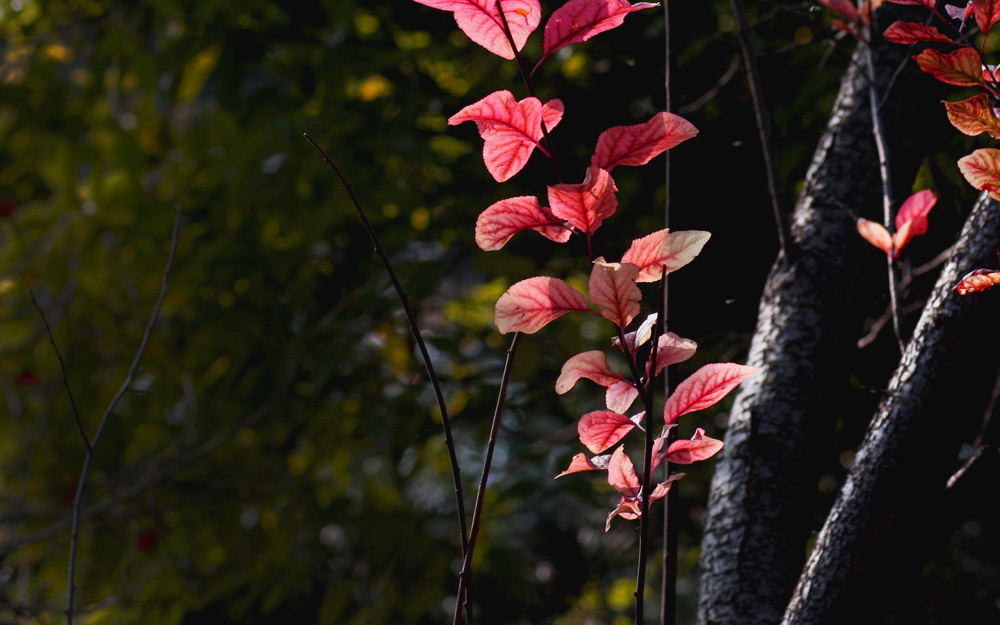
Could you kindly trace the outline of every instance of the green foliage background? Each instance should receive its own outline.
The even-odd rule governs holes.
[[[473,127],[448,128],[447,116],[498,88],[525,96],[514,66],[469,43],[447,15],[409,2],[194,2],[186,0],[12,0],[0,2],[0,195],[17,206],[0,228],[0,622],[49,623],[63,619],[69,539],[65,526],[84,455],[53,351],[28,293],[32,291],[52,326],[86,430],[91,433],[126,372],[160,286],[176,206],[182,211],[182,229],[170,288],[134,390],[118,407],[96,452],[86,503],[101,508],[83,526],[78,574],[80,623],[434,623],[446,621],[460,563],[449,472],[437,412],[394,294],[344,190],[301,135],[309,131],[349,176],[422,318],[448,397],[471,505],[506,345],[492,326],[492,302],[510,283],[541,272],[582,280],[587,272],[578,242],[560,248],[524,233],[501,252],[483,253],[472,242],[475,217],[501,197],[538,193],[555,179],[548,163],[537,155],[517,180],[497,186],[483,168]],[[605,327],[569,317],[522,342],[490,489],[474,584],[479,623],[628,623],[636,534],[627,522],[602,532],[614,496],[603,480],[582,476],[552,482],[578,448],[575,420],[601,400],[596,388],[557,398],[551,385],[567,355],[606,344]],[[701,343],[697,360],[680,367],[680,376],[706,362],[741,358],[755,318],[757,297],[776,248],[753,120],[740,74],[724,79],[738,55],[726,1],[675,4],[676,100],[702,134],[675,151],[673,229],[708,229],[715,235],[701,258],[672,281],[672,329]],[[598,134],[609,126],[641,122],[663,106],[663,13],[646,11],[629,16],[624,27],[550,59],[538,78],[540,97],[562,97],[568,113],[553,136],[569,178],[580,180]],[[767,68],[782,67],[774,88],[785,184],[795,189],[830,109],[847,48],[808,5],[758,3],[754,13]],[[622,207],[597,238],[599,252],[615,259],[632,239],[662,227],[663,176],[660,161],[616,174]],[[683,483],[682,602],[690,619],[709,467],[697,467]],[[717,434],[726,417],[718,410],[697,422]],[[726,182],[711,190],[696,182],[707,171]],[[541,39],[535,35],[526,55],[538,59]]]

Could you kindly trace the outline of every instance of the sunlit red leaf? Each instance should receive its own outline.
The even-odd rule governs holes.
[[[640,268],[632,264],[624,263],[606,263],[602,257],[594,261],[589,283],[589,295],[591,303],[597,306],[600,315],[624,329],[640,311],[641,292],[636,283]]]
[[[497,301],[495,311],[495,322],[501,334],[516,331],[533,334],[552,321],[572,311],[591,312],[582,295],[562,280],[549,277],[533,277],[517,283],[509,288]]]
[[[970,47],[962,47],[948,54],[944,54],[932,49],[927,49],[914,57],[922,71],[930,74],[942,82],[958,86],[983,86],[982,65],[980,54]]]
[[[897,21],[892,24],[884,31],[883,36],[887,41],[900,44],[913,44],[921,42],[951,42],[950,38],[943,34],[935,27],[911,22]]]
[[[641,489],[641,484],[631,460],[624,452],[624,446],[620,446],[613,453],[608,466],[608,478],[609,484],[625,497],[632,498],[637,497]]]
[[[656,364],[656,374],[658,374],[666,367],[670,365],[685,361],[693,356],[697,349],[697,345],[695,341],[683,338],[671,332],[666,332],[659,337]]]
[[[516,233],[529,229],[534,230],[551,240],[558,242],[566,242],[573,232],[563,225],[562,220],[556,217],[549,208],[541,206],[537,198],[532,196],[520,196],[502,200],[488,207],[476,220],[475,239],[478,246],[485,251],[500,250]]]
[[[641,511],[641,505],[638,499],[632,498],[622,497],[618,505],[608,516],[606,523],[605,532],[609,531],[612,519],[616,516],[620,516],[627,520],[634,520],[640,517]]]
[[[626,0],[570,0],[551,15],[544,28],[544,47],[543,58],[557,50],[566,46],[586,41],[598,34],[620,26],[628,13],[658,6],[658,3],[640,2],[633,4]]]
[[[732,363],[714,363],[703,366],[676,387],[664,406],[664,420],[667,425],[673,423],[682,415],[707,408],[717,403],[745,379],[756,372],[758,368]]]
[[[606,405],[609,410],[620,413],[627,411],[639,394],[639,392],[632,383],[623,380],[607,387],[606,396]]]
[[[474,121],[484,142],[483,157],[488,170],[499,183],[505,181],[520,171],[543,136],[541,127],[542,117],[546,118],[547,129],[551,130],[561,118],[563,109],[561,101],[553,100],[543,106],[537,98],[530,97],[518,102],[511,92],[505,90],[495,92],[461,110],[448,120],[449,125],[456,125],[468,121]]]
[[[657,484],[650,496],[650,503],[664,497],[669,491],[673,483],[681,479],[687,475],[684,473],[672,473],[664,482]]]
[[[668,462],[676,464],[689,464],[710,458],[723,448],[723,442],[705,435],[705,431],[699,427],[691,439],[673,441],[665,453],[665,458]]]
[[[1000,270],[982,269],[977,269],[964,276],[962,280],[953,289],[960,295],[986,290],[1000,283]]]
[[[1000,123],[990,102],[990,96],[984,92],[965,100],[954,102],[944,102],[949,120],[955,128],[966,135],[975,136],[985,132],[990,134],[994,139],[1000,139]]]
[[[1000,20],[1000,0],[970,0],[969,4],[973,7],[976,21],[981,31],[984,35],[988,34],[995,23]]]
[[[556,382],[555,387],[557,394],[565,394],[574,386],[577,381],[583,378],[588,379],[602,386],[608,387],[625,380],[623,376],[612,371],[608,365],[605,354],[598,350],[592,350],[575,355],[566,361]]]
[[[851,0],[817,0],[823,5],[837,13],[841,14],[851,22],[858,22],[858,14],[857,9]]]
[[[573,457],[569,466],[565,471],[556,476],[556,479],[565,475],[580,472],[598,470],[607,470],[609,463],[612,454],[607,454],[596,456],[589,458],[583,453],[578,453]]]
[[[698,255],[711,235],[704,231],[684,231],[670,232],[666,230],[661,230],[635,240],[623,256],[621,262],[635,264],[640,270],[637,282],[654,282],[660,279],[663,266],[670,273],[686,265]]]
[[[668,112],[661,112],[644,124],[614,127],[603,132],[600,136],[590,165],[610,171],[618,165],[638,166],[646,164],[657,155],[697,135],[698,131],[692,124],[681,117]]]
[[[538,0],[453,0],[415,0],[420,3],[430,7],[453,12],[458,27],[473,41],[495,54],[507,59],[513,59],[514,55],[501,22],[498,6],[502,7],[513,38],[518,50],[522,48],[528,37],[539,25],[541,18],[541,8]]]
[[[892,254],[893,243],[892,237],[886,228],[882,224],[862,218],[859,218],[857,222],[857,229],[860,235],[867,241],[887,254]]]
[[[1000,150],[993,148],[981,148],[958,160],[959,169],[969,183],[978,190],[985,190],[994,200],[1000,200]]]
[[[914,236],[918,236],[927,232],[928,226],[928,214],[937,201],[937,196],[930,190],[922,190],[910,196],[901,207],[897,214],[895,222],[897,230],[893,237],[893,257],[898,257],[900,252]]]
[[[627,416],[608,410],[601,410],[585,414],[578,423],[578,432],[581,443],[594,453],[601,453],[618,442],[636,426],[635,422]]]
[[[580,184],[559,184],[548,187],[548,197],[553,214],[583,232],[593,234],[600,226],[604,220],[615,213],[618,205],[616,196],[617,188],[607,171],[596,167],[589,167],[584,182]]]

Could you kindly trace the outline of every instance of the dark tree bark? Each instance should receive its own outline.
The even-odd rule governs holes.
[[[952,290],[964,274],[977,267],[994,265],[1000,234],[1000,204],[983,196],[974,208],[922,314],[912,340],[906,350],[808,562],[783,621],[785,625],[813,625],[843,622],[848,617],[857,622],[880,622],[880,608],[891,604],[915,568],[923,564],[947,528],[946,484],[956,468],[961,444],[971,442],[982,422],[984,410],[996,381],[1000,339],[992,329],[1000,309],[1000,302],[989,294],[958,295]]]

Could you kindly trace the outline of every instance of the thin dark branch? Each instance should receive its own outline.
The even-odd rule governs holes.
[[[494,451],[505,401],[507,387],[512,369],[513,362],[520,337],[520,333],[516,332],[513,337],[508,350],[492,424],[474,509],[468,548],[466,551],[460,576],[453,625],[459,625],[463,616],[468,610],[467,601],[468,589],[471,579],[473,554],[481,523],[483,505]]]
[[[177,247],[181,215],[181,210],[179,205],[176,209],[169,254],[166,267],[163,273],[160,291],[139,345],[124,381],[105,410],[94,435],[87,450],[74,498],[69,561],[67,579],[68,588],[65,614],[67,625],[72,625],[75,588],[75,568],[79,537],[79,529],[83,504],[83,497],[90,468],[96,447],[117,404],[133,383],[142,358],[166,295],[170,274],[172,269]]]
[[[756,53],[753,47],[751,30],[741,0],[729,0],[737,23],[736,33],[745,63],[761,143],[780,249],[787,258],[791,251],[788,246],[792,242],[788,220],[789,211],[784,205],[783,194],[777,168],[777,157],[770,114],[764,95]]]
[[[59,362],[62,380],[64,386],[69,400],[76,424],[85,447],[88,452],[92,449],[91,443],[87,435],[72,392],[69,383],[64,360],[54,338],[51,328],[43,311],[36,299],[33,291],[28,290],[28,294],[42,321],[51,344]]]
[[[451,429],[451,425],[440,384],[419,328],[416,316],[388,258],[383,249],[350,183],[336,165],[309,134],[303,135],[322,156],[340,180],[348,193],[374,246],[374,250],[388,273],[402,305],[412,334],[420,352],[436,397],[441,416],[445,442],[449,454],[459,521],[463,556],[468,552],[469,541],[467,528],[464,498],[460,471]]]
[[[725,87],[733,78],[739,68],[740,62],[739,57],[734,55],[732,62],[713,87],[692,102],[680,107],[676,112],[682,115],[697,111],[716,97],[723,87]],[[665,109],[670,112],[670,106]]]

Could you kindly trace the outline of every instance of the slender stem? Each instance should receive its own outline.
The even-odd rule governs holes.
[[[33,291],[28,290],[28,294],[42,321],[51,344],[58,360],[63,384],[67,394],[78,430],[86,450],[91,451],[92,447],[82,422],[74,396],[69,385],[67,373],[64,360],[54,338],[52,330],[42,309],[36,299]]]
[[[466,520],[464,497],[459,466],[446,405],[439,381],[420,331],[416,316],[388,258],[378,240],[377,236],[349,182],[336,165],[309,134],[303,135],[322,156],[324,160],[333,170],[347,191],[374,246],[374,250],[385,268],[393,284],[404,310],[412,334],[420,352],[436,397],[441,416],[445,442],[449,455],[453,479],[455,496],[459,521],[463,556],[468,552],[469,543]]]
[[[869,99],[873,133],[879,157],[879,168],[882,185],[883,217],[885,229],[893,231],[893,199],[891,173],[889,161],[888,145],[879,108],[879,98],[876,80],[875,66],[871,46],[865,43],[861,43],[867,47],[865,56],[869,77]],[[892,256],[887,254],[887,261],[890,301],[895,336],[901,353],[905,352],[905,344],[902,334],[899,304],[900,294],[896,265]]]
[[[471,579],[473,554],[481,523],[483,505],[494,451],[504,406],[507,388],[514,358],[520,338],[520,333],[516,332],[513,337],[508,351],[499,391],[481,477],[474,509],[468,548],[466,551],[460,576],[453,625],[459,625],[462,619],[462,615],[468,611],[467,601],[468,589]]]
[[[789,251],[788,244],[791,240],[788,222],[788,212],[784,206],[782,189],[777,169],[777,158],[770,112],[765,100],[757,57],[753,46],[751,29],[741,0],[730,0],[731,7],[737,23],[736,33],[744,60],[759,133],[775,222],[781,251],[786,257]]]
[[[103,414],[96,431],[88,446],[73,502],[73,517],[71,529],[70,555],[69,559],[67,600],[65,612],[67,625],[72,625],[75,588],[75,569],[84,492],[94,452],[114,409],[121,398],[129,389],[134,380],[165,297],[177,247],[181,213],[179,205],[176,210],[172,234],[172,239],[167,264],[162,276],[160,292],[144,331],[141,341],[130,366],[125,380],[108,405]]]

